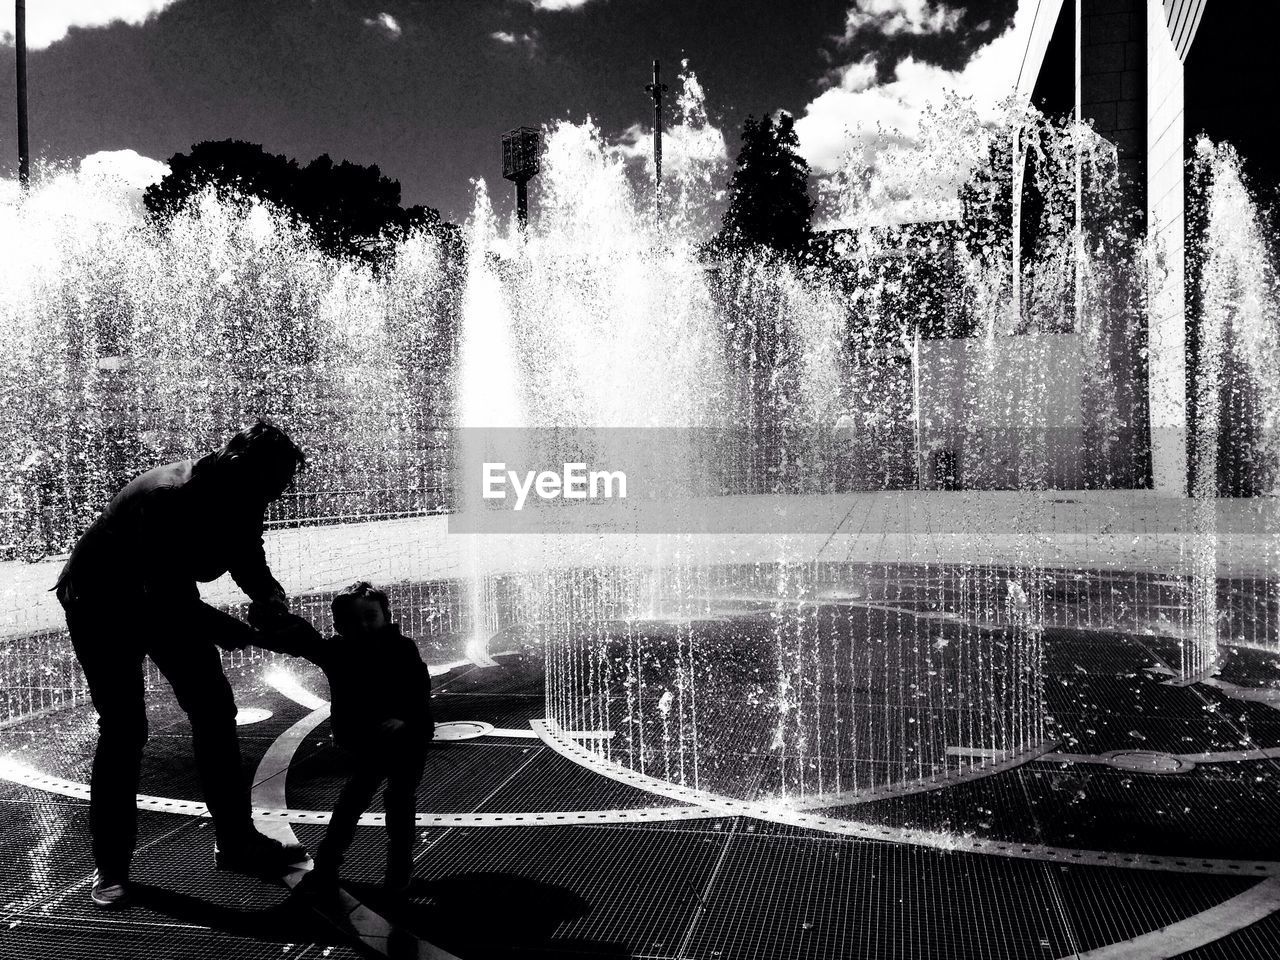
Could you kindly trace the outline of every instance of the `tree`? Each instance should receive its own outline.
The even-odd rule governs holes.
[[[262,146],[237,140],[197,142],[188,154],[178,153],[169,159],[170,174],[147,189],[143,201],[154,218],[165,221],[185,208],[195,196],[210,188],[229,203],[252,197],[270,203],[305,225],[320,248],[334,257],[357,257],[374,263],[383,259],[391,243],[415,229],[425,229],[442,237],[451,253],[456,253],[461,238],[457,227],[442,220],[437,210],[420,206],[402,208],[400,183],[382,175],[377,165],[366,166],[346,161],[335,163],[326,153],[304,166],[285,156],[269,154]]]
[[[730,250],[762,245],[783,254],[797,254],[808,244],[813,204],[808,195],[809,165],[798,153],[798,140],[794,128],[794,120],[788,113],[758,119],[750,115],[743,126],[742,145],[728,188],[729,206],[722,219],[723,229],[712,245]]]
[[[1013,165],[1012,140],[1007,134],[992,138],[985,161],[979,164],[959,190],[958,197],[961,207],[962,236],[968,253],[986,264],[1012,262],[1013,187]]]

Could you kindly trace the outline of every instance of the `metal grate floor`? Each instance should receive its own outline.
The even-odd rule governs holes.
[[[1236,876],[1065,865],[858,840],[757,820],[710,815],[682,821],[521,826],[436,826],[418,831],[412,902],[396,918],[459,957],[784,958],[1067,958],[1177,924],[1181,929],[1258,881]],[[211,825],[201,818],[143,812],[134,878],[140,889],[135,908],[107,915],[88,904],[87,805],[81,800],[0,779],[0,960],[91,957],[350,958],[361,954],[278,887],[211,870]],[[1187,774],[1161,775],[1049,759],[942,790],[827,811],[832,816],[1057,846],[1197,857],[1280,861],[1280,763],[1269,758],[1200,764]],[[1050,707],[1070,754],[1095,755],[1118,749],[1161,750],[1183,754],[1280,746],[1280,712],[1265,703],[1239,701],[1214,688],[1169,686],[1145,669],[1166,653],[1153,639],[1055,629],[1048,639]],[[673,807],[671,800],[598,776],[536,739],[487,738],[450,743],[432,751],[417,799],[422,813],[490,814],[622,811]],[[441,686],[437,719],[481,720],[502,728],[521,728],[544,713],[538,664],[516,657],[497,668],[469,671]],[[81,706],[0,729],[0,755],[66,780],[87,781],[95,734],[92,711]],[[153,796],[199,800],[186,719],[162,689],[150,698],[151,737],[140,790]],[[292,809],[329,810],[347,770],[323,723],[298,744],[288,771],[287,802]],[[240,705],[266,708],[272,718],[240,730],[247,776],[290,726],[311,712],[274,691],[251,666],[233,678]],[[361,828],[344,871],[354,893],[374,910],[397,911],[379,892],[386,839],[381,828]],[[1280,930],[1280,914],[1274,913],[1185,954],[1201,960],[1272,957]],[[1240,651],[1223,672],[1234,683],[1264,687],[1275,678],[1275,659]],[[295,674],[309,690],[327,695],[319,675],[300,667]],[[313,848],[325,828],[304,822],[293,828]]]

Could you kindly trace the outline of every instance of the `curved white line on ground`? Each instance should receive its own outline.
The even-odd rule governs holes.
[[[287,775],[295,754],[307,736],[329,717],[330,705],[320,700],[320,705],[277,737],[260,760],[254,775],[251,796],[255,809],[287,809]],[[263,817],[261,831],[284,843],[297,843],[297,838],[287,820]]]
[[[502,813],[418,813],[415,823],[422,827],[486,827],[554,826],[670,822],[717,818],[723,814],[710,808],[687,806],[669,806],[569,811],[526,811]],[[56,795],[88,801],[89,785],[49,775],[8,758],[0,758],[0,779]],[[264,825],[275,823],[327,824],[331,816],[330,811],[254,806],[253,813],[255,820]],[[206,805],[197,801],[146,795],[137,795],[138,808],[146,811],[200,817],[208,817]],[[360,826],[379,827],[385,823],[382,813],[367,813],[359,819]]]
[[[1280,909],[1280,881],[1272,877],[1253,886],[1240,894],[1196,915],[1142,935],[1071,956],[1075,960],[1164,960],[1185,954],[1247,927]]]
[[[897,783],[884,786],[821,794],[792,801],[782,801],[788,809],[799,811],[858,804],[941,789],[1010,770],[1042,757],[1058,746],[1058,741],[1046,741],[1014,755],[1008,752],[994,753],[980,763],[968,765],[950,773],[934,776],[921,781]],[[953,753],[950,747],[947,754],[955,756],[969,756],[974,754]],[[569,734],[578,740],[577,734]]]
[[[561,755],[610,778],[648,792],[693,805],[652,808],[557,812],[469,813],[422,813],[416,819],[421,827],[491,827],[605,824],[693,820],[727,816],[745,816],[861,839],[922,845],[936,849],[1059,862],[1125,868],[1243,876],[1280,876],[1280,865],[1274,862],[1213,859],[1080,850],[994,840],[817,817],[795,811],[742,802],[643,776],[598,758],[577,743],[553,732],[547,722],[533,721],[539,736]],[[45,774],[10,757],[0,757],[0,779],[87,802],[89,785]],[[330,812],[280,807],[254,807],[254,818],[263,823],[328,823]],[[195,801],[138,794],[138,808],[154,812],[203,817],[209,815],[205,804]],[[381,813],[361,816],[360,826],[379,826],[384,823]],[[313,729],[324,719],[310,716],[299,722]],[[259,780],[263,783],[276,779],[274,774]]]
[[[292,673],[280,665],[276,665],[269,668],[263,675],[264,682],[290,700],[310,710],[328,709],[329,702],[305,688]]]
[[[607,761],[562,734],[554,720],[536,720],[531,723],[550,747],[568,758],[611,779],[680,802],[702,806],[726,816],[741,816],[854,838],[922,846],[944,851],[975,853],[1050,862],[1178,872],[1263,877],[1280,876],[1280,863],[1268,861],[1234,860],[1150,855],[1109,851],[1082,850],[987,839],[928,830],[885,826],[859,821],[816,816],[789,809],[729,798],[641,774]]]

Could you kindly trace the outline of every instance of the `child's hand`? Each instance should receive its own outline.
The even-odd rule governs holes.
[[[313,656],[324,641],[322,636],[308,620],[293,614],[286,614],[264,628],[259,628],[255,645],[277,652],[295,656]]]
[[[249,623],[254,627],[261,630],[278,629],[291,615],[289,611],[287,601],[281,596],[272,596],[253,600],[249,606],[247,616]]]

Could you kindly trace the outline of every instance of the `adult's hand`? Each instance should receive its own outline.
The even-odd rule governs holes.
[[[243,621],[232,615],[202,602],[192,605],[175,608],[178,612],[168,614],[175,623],[189,622],[201,633],[221,648],[227,650],[240,650],[255,643],[256,631]]]
[[[261,630],[273,630],[285,625],[289,618],[295,617],[289,611],[287,599],[281,593],[274,593],[267,596],[253,600],[249,606],[247,616],[249,623],[254,627]]]

